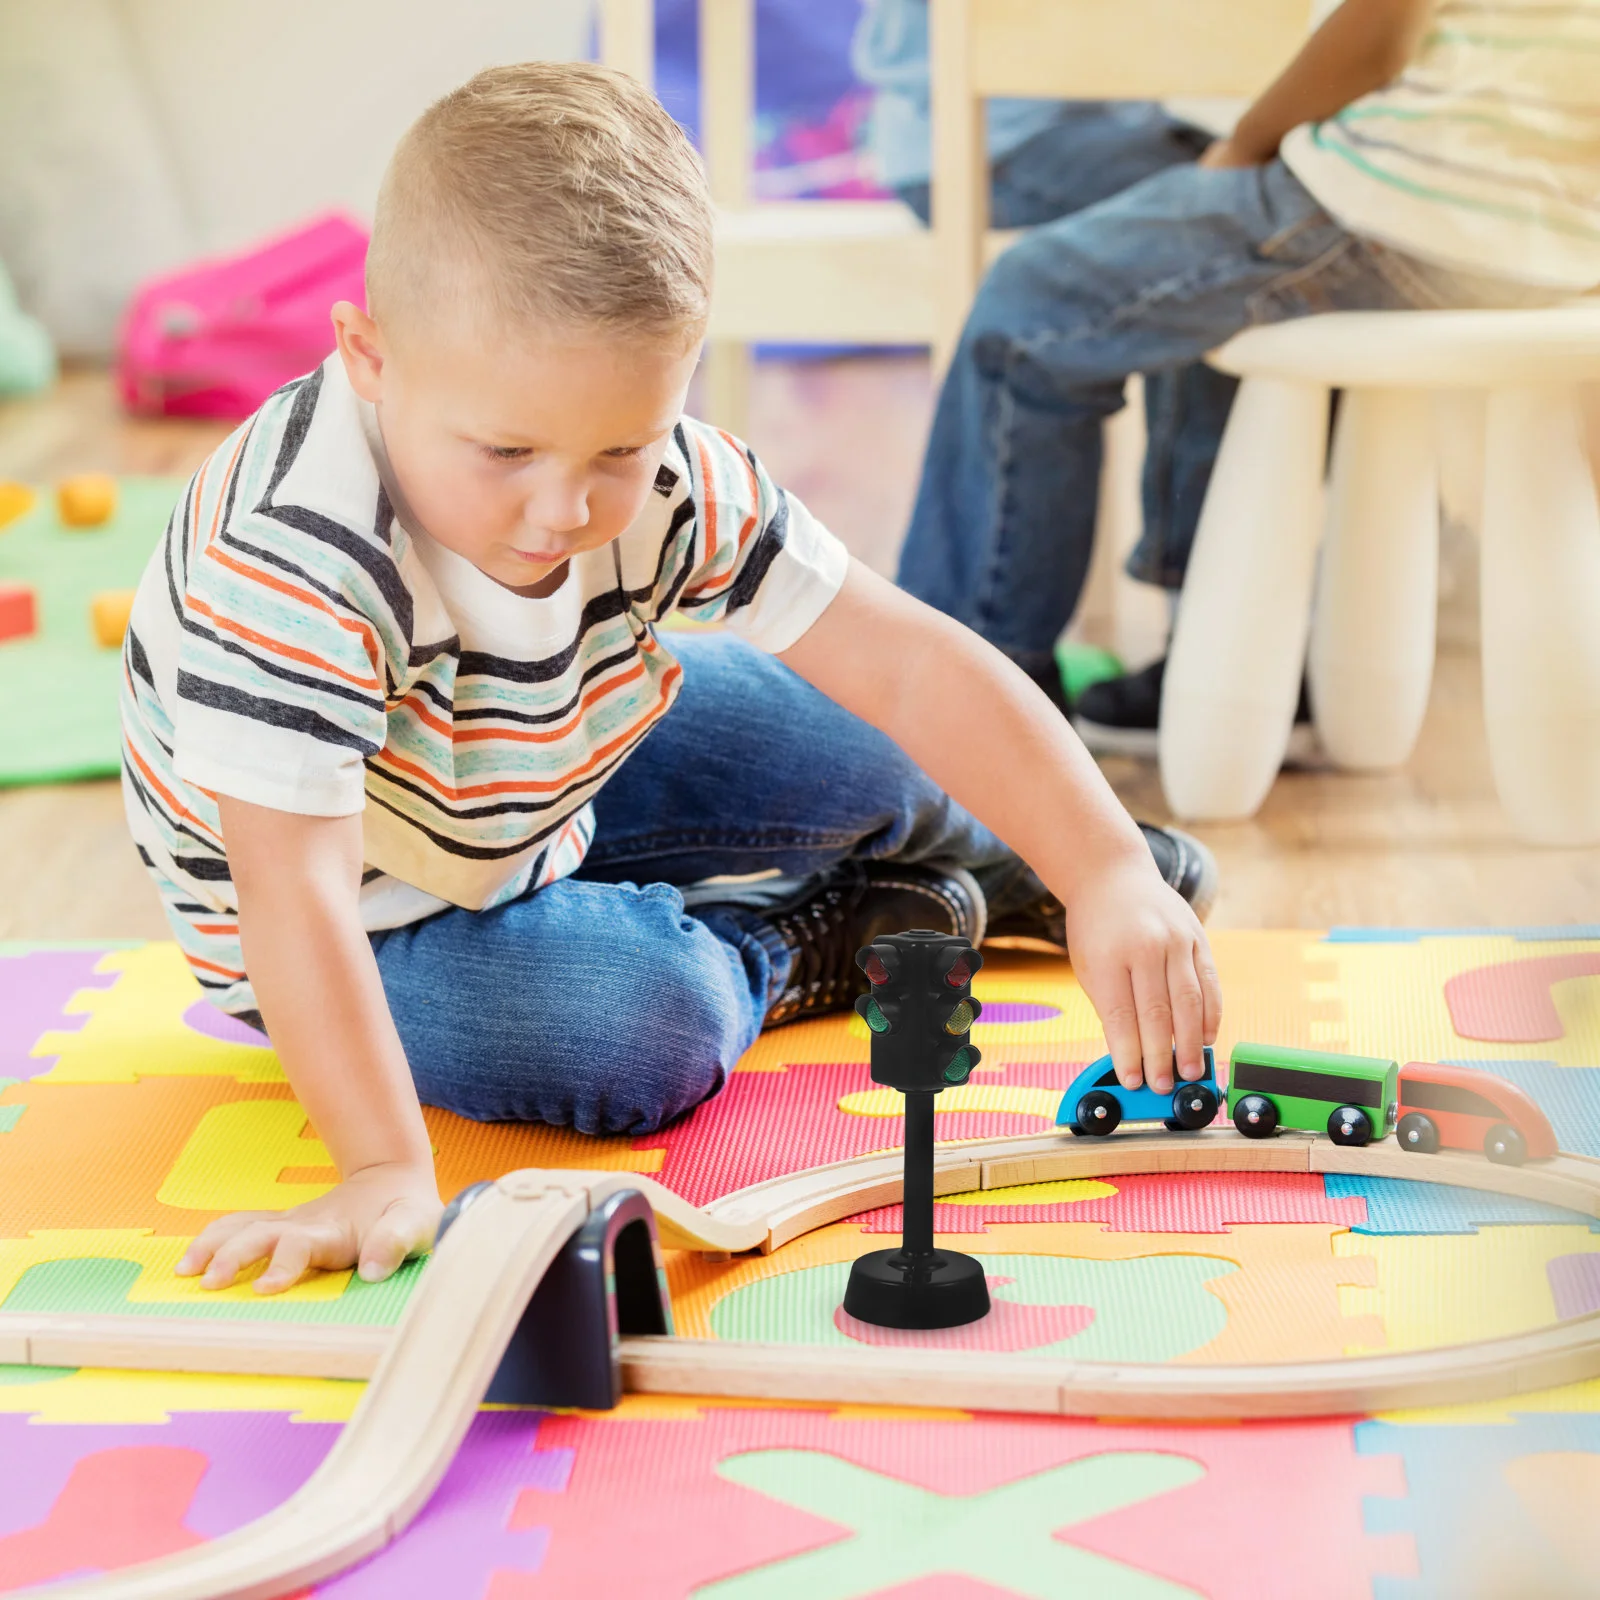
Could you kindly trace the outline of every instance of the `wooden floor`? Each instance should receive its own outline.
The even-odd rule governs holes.
[[[1247,823],[1197,829],[1219,856],[1223,884],[1213,926],[1280,927],[1350,924],[1454,927],[1600,921],[1600,850],[1548,850],[1520,845],[1511,835],[1494,796],[1486,755],[1474,653],[1455,649],[1441,655],[1426,727],[1413,761],[1400,773],[1357,777],[1327,772],[1284,774],[1258,817]],[[750,439],[777,479],[795,491],[870,565],[889,572],[910,504],[931,402],[926,366],[919,357],[884,357],[760,365],[752,396]],[[119,793],[111,782],[0,792],[0,940],[162,936],[165,930],[156,902],[123,831]],[[119,416],[104,375],[74,372],[48,398],[0,405],[0,476],[43,482],[72,470],[187,473],[226,430],[212,425],[133,422]],[[1107,774],[1136,815],[1160,821],[1165,815],[1153,766],[1122,760],[1107,763]]]

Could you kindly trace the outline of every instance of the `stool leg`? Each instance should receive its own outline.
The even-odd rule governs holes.
[[[1434,662],[1439,549],[1437,461],[1431,396],[1417,390],[1352,390],[1344,396],[1336,428],[1329,488],[1329,511],[1318,579],[1309,658],[1311,695],[1320,741],[1335,762],[1346,768],[1379,769],[1404,764],[1414,746],[1426,709]]]
[[[1257,810],[1275,778],[1288,743],[1304,660],[1317,543],[1320,533],[1328,403],[1326,387],[1258,377],[1245,379],[1235,400],[1203,510],[1176,622],[1164,684],[1159,740],[1161,778],[1169,806],[1178,817],[1220,820],[1249,817]]]
[[[1576,394],[1569,386],[1500,389],[1488,396],[1482,541],[1482,653],[1485,716],[1493,771],[1502,803],[1518,832],[1536,842],[1577,846],[1600,842],[1600,512],[1582,440]]]

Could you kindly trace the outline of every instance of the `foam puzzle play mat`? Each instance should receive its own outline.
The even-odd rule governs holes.
[[[915,1406],[630,1392],[614,1410],[550,1410],[493,1402],[478,1409],[436,1490],[388,1548],[296,1592],[447,1600],[703,1596],[723,1600],[1262,1597],[1327,1600],[1590,1595],[1600,1591],[1600,1379],[1427,1410],[1213,1424],[953,1409],[932,1385]],[[935,1236],[981,1261],[994,1310],[968,1326],[921,1333],[859,1323],[840,1308],[851,1262],[899,1235],[900,1205],[887,1202],[821,1223],[763,1253],[668,1249],[663,1266],[678,1338],[789,1349],[1048,1358],[1197,1369],[1394,1355],[1518,1335],[1600,1311],[1600,1222],[1526,1197],[1343,1171],[1161,1171],[992,1185],[937,1196]],[[271,1343],[275,1330],[376,1344],[428,1290],[428,1261],[379,1286],[328,1273],[268,1301],[244,1284],[206,1295],[171,1271],[187,1239],[219,1213],[293,1205],[329,1187],[335,1175],[264,1038],[208,1007],[171,944],[0,948],[0,1317],[185,1319]],[[62,1584],[203,1548],[282,1506],[330,1454],[365,1390],[361,1381],[19,1365],[0,1367],[0,1591]],[[1220,933],[1214,940],[1229,1008],[1217,1063],[1239,1039],[1474,1068],[1531,1096],[1571,1159],[1600,1158],[1600,928],[1503,932]],[[867,1025],[850,1015],[769,1033],[747,1054],[722,1094],[662,1134],[604,1139],[427,1114],[445,1196],[526,1167],[648,1178],[694,1207],[825,1164],[897,1149],[904,1134],[901,1097],[870,1079]],[[1064,1091],[1105,1046],[1065,961],[998,953],[977,977],[979,1067],[937,1098],[936,1135],[946,1156],[962,1141],[1070,1137],[1054,1124]]]

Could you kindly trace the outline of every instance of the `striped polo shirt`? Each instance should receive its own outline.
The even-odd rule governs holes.
[[[192,968],[213,1002],[233,1012],[256,1007],[240,953],[236,905],[215,797],[221,793],[277,810],[316,816],[362,815],[366,865],[360,907],[367,929],[399,926],[447,907],[488,908],[575,871],[593,836],[592,796],[678,695],[682,669],[657,631],[670,612],[721,623],[771,653],[789,648],[826,609],[846,575],[846,550],[729,435],[686,418],[676,426],[644,511],[611,545],[573,557],[561,588],[543,599],[516,595],[397,515],[374,418],[335,358],[279,392],[214,452],[190,482],[142,579],[125,640],[122,703],[124,798],[134,838]]]
[[[1282,158],[1322,205],[1344,226],[1429,261],[1552,289],[1583,291],[1600,285],[1600,0],[1440,0],[1414,59],[1393,83],[1357,100],[1331,119],[1296,129],[1283,141]]]

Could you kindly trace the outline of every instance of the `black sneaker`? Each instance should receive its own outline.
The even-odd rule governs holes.
[[[848,1009],[869,984],[855,962],[856,952],[881,934],[924,928],[964,936],[977,946],[985,936],[986,908],[982,891],[970,874],[960,868],[848,862],[788,904],[764,914],[794,955],[789,982],[764,1021],[767,1028]]]
[[[1163,658],[1138,672],[1096,683],[1085,689],[1072,708],[1071,721],[1088,749],[1098,755],[1123,755],[1155,759],[1162,686],[1167,659]],[[1313,761],[1318,753],[1307,691],[1303,682],[1285,762],[1302,763]]]
[[[1204,844],[1181,830],[1138,823],[1163,879],[1186,900],[1202,922],[1213,908],[1218,886],[1218,868],[1213,854]],[[1067,951],[1063,906],[1051,895],[1034,905],[992,920],[986,933],[989,940],[1017,940]]]

